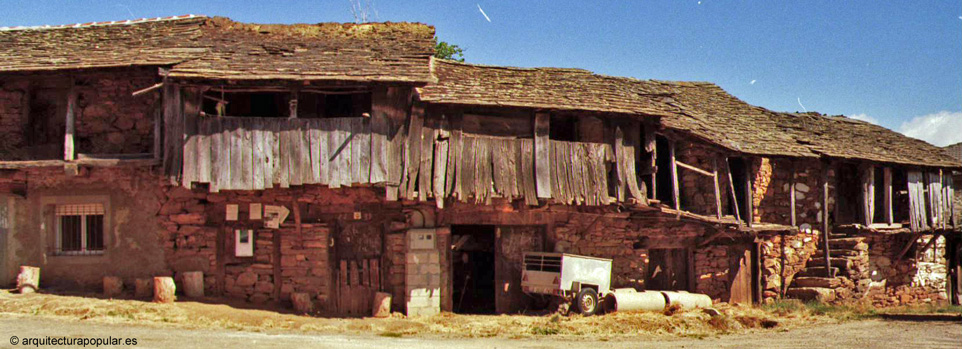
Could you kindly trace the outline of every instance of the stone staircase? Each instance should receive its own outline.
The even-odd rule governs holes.
[[[870,282],[869,276],[868,245],[863,237],[853,237],[843,234],[830,234],[829,239],[831,274],[827,274],[826,270],[823,245],[819,243],[819,248],[806,263],[806,268],[796,274],[786,292],[787,297],[807,301],[830,302],[846,300],[863,295],[868,289]]]

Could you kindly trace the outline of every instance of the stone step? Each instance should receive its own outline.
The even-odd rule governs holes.
[[[831,257],[856,257],[860,256],[863,252],[862,251],[845,249],[831,249]],[[813,254],[811,258],[815,259],[816,258],[823,258],[824,254],[822,250],[820,249]]]
[[[831,266],[846,269],[850,269],[854,263],[850,259],[843,257],[836,257],[832,256],[834,257],[830,257]],[[825,266],[825,258],[811,258],[806,265],[808,267],[821,267]]]
[[[826,277],[826,271],[824,265],[819,267],[808,267],[799,272],[796,277]],[[836,267],[831,267],[831,277],[836,277],[840,270]]]
[[[831,288],[836,288],[842,286],[843,283],[841,279],[837,278],[815,277],[796,277],[792,283],[792,287],[808,287]]]
[[[787,297],[806,301],[829,302],[835,300],[836,296],[835,290],[830,288],[814,287],[789,287],[786,292]]]
[[[861,244],[864,243],[865,237],[847,237],[845,238],[841,238],[829,239],[829,245],[830,249],[854,249]],[[822,244],[819,244],[820,249]]]

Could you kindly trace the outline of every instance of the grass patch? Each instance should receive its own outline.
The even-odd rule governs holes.
[[[403,334],[398,332],[382,332],[378,334],[378,335],[382,337],[396,338],[400,338],[403,337]]]

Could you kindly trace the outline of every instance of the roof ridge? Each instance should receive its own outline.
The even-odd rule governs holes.
[[[36,30],[50,30],[59,29],[82,28],[119,25],[129,25],[146,23],[150,23],[181,20],[199,18],[210,18],[204,15],[187,14],[187,15],[147,18],[143,18],[128,20],[109,21],[80,23],[57,25],[25,26],[0,27],[0,31],[10,32],[11,31]]]

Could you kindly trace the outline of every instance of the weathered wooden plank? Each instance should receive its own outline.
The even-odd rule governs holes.
[[[926,174],[928,195],[927,196],[929,200],[929,221],[932,228],[940,228],[943,221],[943,207],[941,200],[941,177],[939,172],[927,172]]]
[[[519,172],[521,177],[520,182],[522,186],[524,198],[527,205],[534,206],[539,205],[535,180],[534,166],[535,162],[534,157],[534,142],[530,139],[520,139],[517,144],[518,151],[520,156],[519,164],[520,168]]]
[[[260,119],[251,119],[249,125],[249,131],[252,148],[252,165],[251,169],[252,185],[251,184],[253,190],[257,190],[264,189],[265,176],[264,173],[265,168],[264,133],[264,120]]]
[[[196,142],[196,146],[197,152],[193,155],[196,159],[197,168],[196,169],[196,181],[202,183],[211,183],[211,132],[209,119],[198,120],[198,133],[193,137],[197,137]]]
[[[477,144],[476,158],[475,187],[476,202],[480,203],[489,204],[491,198],[493,182],[492,176],[493,174],[493,165],[491,159],[491,138],[479,138]]]
[[[210,148],[211,174],[211,179],[209,189],[212,192],[217,192],[225,186],[229,187],[229,142],[225,145],[225,135],[223,131],[223,121],[219,118],[214,118],[209,121],[211,137]]]
[[[726,172],[728,180],[731,198],[732,206],[734,210],[736,221],[741,222],[740,210],[734,185],[730,162],[727,157],[725,158],[726,164]]]
[[[424,111],[423,107],[415,106],[412,109],[408,131],[407,150],[405,154],[404,168],[404,172],[402,176],[402,184],[401,188],[404,194],[400,196],[406,199],[413,200],[419,171],[421,155],[421,145]]]
[[[298,130],[297,134],[300,140],[300,159],[298,165],[302,184],[306,184],[317,183],[314,181],[313,168],[311,154],[310,124],[312,120],[308,119],[298,119],[299,130]]]
[[[242,174],[242,185],[244,190],[251,190],[255,189],[253,172],[254,162],[254,151],[251,127],[251,120],[243,120],[240,130],[242,138]]]
[[[320,137],[321,132],[320,127],[320,120],[316,119],[311,119],[309,120],[305,120],[306,125],[307,143],[309,144],[310,154],[310,166],[311,174],[309,183],[316,184],[321,183],[321,171],[322,165],[320,151],[321,144]]]
[[[425,119],[422,129],[422,134],[420,146],[420,161],[418,179],[418,200],[423,202],[427,200],[429,196],[433,196],[433,177],[432,173],[434,158],[434,144],[437,138],[438,119],[435,117]]]
[[[862,208],[863,224],[867,226],[871,225],[873,222],[875,208],[874,199],[875,186],[874,188],[874,168],[871,166],[864,166],[862,169],[861,179],[862,201]]]
[[[292,156],[290,131],[291,127],[290,123],[277,123],[278,127],[277,133],[278,137],[278,149],[276,163],[274,168],[275,180],[281,188],[288,188],[291,184],[291,174],[290,169]]]
[[[630,195],[635,199],[642,202],[646,202],[647,197],[646,193],[642,193],[638,181],[636,161],[639,151],[639,147],[641,143],[640,137],[641,137],[640,123],[636,122],[632,122],[625,126],[625,134],[624,139],[626,142],[624,150],[625,160],[625,168],[626,187]]]
[[[624,155],[625,149],[624,145],[625,141],[624,137],[624,132],[621,125],[616,125],[614,129],[614,144],[613,149],[615,154],[616,164],[616,181],[615,186],[616,194],[616,198],[619,202],[623,202],[626,198],[625,194],[627,183],[627,178],[625,178],[625,166],[626,168],[625,160],[626,156]]]
[[[458,180],[460,193],[458,198],[465,203],[468,197],[475,197],[475,187],[476,157],[475,153],[477,149],[477,138],[462,135],[462,154],[460,155],[459,176]]]
[[[462,190],[461,190],[459,169],[461,165],[461,160],[463,140],[461,129],[461,114],[456,113],[451,116],[451,135],[449,147],[449,151],[447,169],[447,173],[445,177],[445,183],[446,191],[450,193],[449,195],[457,199],[461,199],[462,195]]]
[[[316,144],[317,148],[317,153],[316,157],[312,156],[312,160],[318,169],[318,177],[317,184],[329,185],[330,179],[330,153],[331,124],[325,120],[321,119],[314,122],[315,131],[312,140],[312,145]]]
[[[926,212],[925,202],[924,185],[923,173],[919,171],[909,171],[907,175],[910,209],[910,227],[913,232],[920,232],[929,228],[927,222],[928,216]]]
[[[361,128],[354,137],[357,137],[352,147],[352,151],[357,149],[356,155],[353,157],[354,161],[358,163],[359,171],[356,182],[364,184],[372,183],[370,175],[371,171],[371,129],[370,120],[367,118],[360,118],[358,124]]]
[[[353,121],[351,118],[340,118],[338,121],[338,128],[340,143],[343,148],[338,156],[339,165],[338,163],[339,172],[338,173],[342,186],[350,186],[353,184],[352,171],[354,160],[351,145],[354,136],[352,127]]]
[[[183,135],[183,125],[181,95],[179,86],[175,84],[164,84],[163,105],[164,114],[163,116],[165,128],[164,137],[164,159],[163,166],[165,175],[172,179],[178,178],[181,170],[181,163]]]
[[[271,122],[266,122],[262,124],[263,130],[263,148],[265,153],[264,156],[264,188],[273,188],[276,179],[274,167],[277,162],[279,147],[277,137],[278,137],[277,130],[278,128],[277,123]]]
[[[743,185],[744,185],[745,189],[746,196],[745,201],[746,208],[744,214],[747,224],[750,228],[754,223],[754,189],[752,185],[752,182],[754,174],[749,170],[747,170],[751,168],[751,160],[747,160],[746,163],[748,169],[746,169],[746,174]],[[675,188],[676,193],[679,189],[676,183]],[[671,147],[674,148],[674,145]]]
[[[449,159],[449,154],[450,124],[446,116],[441,115],[438,133],[438,138],[435,143],[434,147],[434,157],[432,183],[434,197],[438,208],[444,208],[444,201],[448,194],[448,188],[446,185],[447,166]]]
[[[360,159],[362,150],[360,144],[362,129],[361,121],[363,121],[363,118],[350,118],[351,134],[350,133],[351,164],[351,183],[362,183],[360,179],[361,175]]]
[[[289,155],[288,169],[289,184],[297,186],[303,184],[301,173],[302,156],[303,156],[302,152],[304,149],[302,146],[300,120],[292,119],[288,119],[286,135],[288,142],[288,147],[282,150]]]
[[[552,146],[549,138],[550,118],[550,114],[546,113],[535,113],[534,128],[535,174],[538,197],[549,199],[553,196],[551,189],[553,188],[551,172],[552,168],[551,161],[552,160],[551,151]]]
[[[339,119],[330,119],[324,120],[328,123],[330,130],[328,138],[328,149],[330,153],[328,160],[328,176],[329,174],[328,183],[329,187],[334,188],[340,188],[342,184],[340,172],[341,172],[340,165],[342,161],[338,158],[343,155],[344,147],[343,145],[344,141]]]
[[[67,100],[64,144],[64,160],[71,161],[75,159],[74,137],[76,126],[76,116],[77,94],[78,96],[77,90],[73,81],[71,81],[71,85],[67,95]]]
[[[711,155],[712,163],[712,174],[715,204],[716,210],[716,218],[721,219],[723,215],[722,208],[721,193],[718,176],[718,171],[717,156],[713,154]],[[793,227],[794,225],[795,210],[794,205],[794,193],[792,195],[792,207]],[[792,191],[794,192],[794,184]],[[794,169],[793,171],[793,178],[794,176]]]

